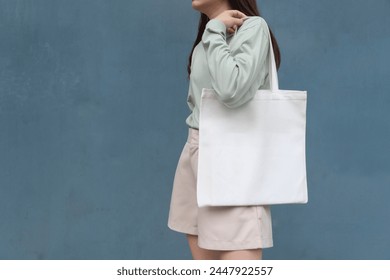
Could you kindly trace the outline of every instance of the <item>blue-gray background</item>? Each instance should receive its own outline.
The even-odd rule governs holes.
[[[189,113],[186,101],[188,86],[186,75],[187,58],[196,34],[199,13],[192,10],[190,1],[120,0],[0,0],[0,259],[192,259],[184,235],[171,230],[166,226],[174,171],[187,135],[185,120]],[[307,159],[309,201],[307,205],[274,206],[272,210],[274,238],[274,247],[263,251],[264,259],[389,259],[390,255],[390,174],[390,119],[389,115],[390,99],[389,61],[390,37],[390,1],[336,0],[321,1],[303,0],[258,1],[263,16],[272,28],[281,48],[282,66],[279,72],[280,88],[308,90]]]

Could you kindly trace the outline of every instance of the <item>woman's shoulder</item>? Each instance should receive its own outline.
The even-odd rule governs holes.
[[[250,29],[263,29],[265,32],[267,29],[267,24],[264,18],[260,16],[249,16],[247,20],[245,20],[243,24],[239,29],[238,31],[242,31]]]

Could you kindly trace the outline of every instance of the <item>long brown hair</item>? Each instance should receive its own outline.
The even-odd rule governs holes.
[[[241,11],[248,16],[260,16],[260,13],[257,4],[256,0],[228,0],[229,3],[232,9]],[[205,14],[201,13],[198,29],[198,33],[190,54],[188,63],[187,67],[188,75],[188,79],[191,72],[191,66],[192,56],[195,46],[200,42],[205,29],[207,23],[210,19]],[[269,27],[275,58],[276,65],[277,69],[279,69],[281,61],[280,51],[276,40],[272,32],[270,27]]]

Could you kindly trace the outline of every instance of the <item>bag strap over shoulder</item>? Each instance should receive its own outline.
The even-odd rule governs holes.
[[[275,59],[273,48],[272,41],[268,24],[266,24],[267,26],[267,30],[270,44],[270,48],[269,65],[269,75],[270,87],[271,91],[278,91],[279,89],[278,78]]]

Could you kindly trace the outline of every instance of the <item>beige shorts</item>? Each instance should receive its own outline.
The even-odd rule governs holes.
[[[188,137],[179,159],[174,179],[169,212],[168,227],[175,231],[194,235],[198,235],[198,246],[205,249],[216,250],[237,250],[261,248],[268,248],[273,246],[271,213],[270,206],[220,206],[198,207],[197,203],[196,188],[197,169],[198,159],[198,148],[199,130],[189,128]]]

